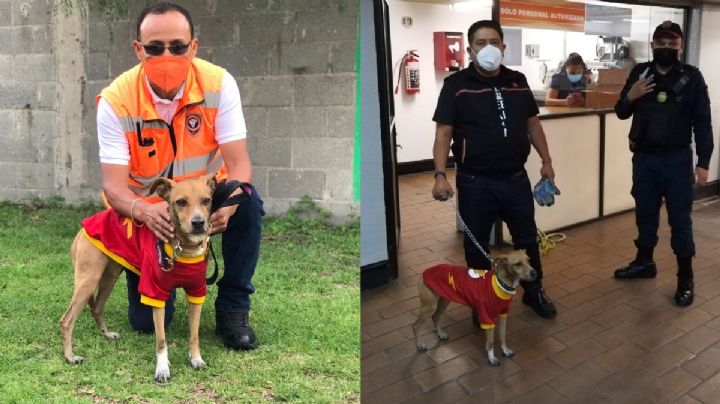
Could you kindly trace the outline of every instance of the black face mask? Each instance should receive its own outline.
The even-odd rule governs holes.
[[[653,51],[653,59],[659,66],[667,68],[675,64],[678,60],[678,50],[671,48],[654,48]]]

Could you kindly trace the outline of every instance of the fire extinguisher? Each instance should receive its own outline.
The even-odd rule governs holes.
[[[415,50],[408,50],[400,62],[400,67],[398,74],[398,82],[395,89],[395,94],[397,94],[400,83],[401,76],[404,70],[405,76],[405,93],[411,95],[420,92],[420,70],[419,57]]]

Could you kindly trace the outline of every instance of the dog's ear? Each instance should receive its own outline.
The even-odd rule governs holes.
[[[210,173],[212,174],[208,174],[203,177],[207,183],[207,184],[210,188],[212,194],[215,190],[217,185],[217,179],[214,173]]]
[[[506,269],[508,265],[508,259],[506,256],[502,256],[497,258],[494,260],[494,268],[497,272],[498,269]]]
[[[504,279],[508,279],[513,271],[510,268],[510,259],[506,256],[501,256],[495,259],[495,263],[494,270],[497,275]]]
[[[174,181],[164,177],[161,177],[154,181],[150,188],[149,194],[151,195],[156,192],[161,197],[165,200],[171,188],[175,185]]]

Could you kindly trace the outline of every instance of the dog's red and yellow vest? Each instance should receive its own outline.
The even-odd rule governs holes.
[[[427,269],[423,274],[423,280],[426,286],[445,299],[472,307],[476,313],[482,329],[491,329],[495,327],[495,321],[498,316],[506,316],[513,296],[501,288],[493,271],[472,269],[465,266],[446,264],[440,264]]]
[[[206,292],[206,280],[207,256],[202,256],[190,259],[177,258],[171,272],[161,271],[157,239],[148,227],[138,227],[128,218],[124,217],[110,208],[93,216],[84,219],[82,223],[84,236],[94,245],[115,262],[140,276],[139,289],[142,303],[155,307],[164,307],[172,289],[182,287],[190,303],[199,304],[204,303]],[[165,244],[166,253],[172,258],[173,252],[169,245]]]

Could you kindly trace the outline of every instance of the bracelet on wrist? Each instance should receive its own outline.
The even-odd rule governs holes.
[[[436,170],[434,174],[434,178],[435,177],[441,176],[447,178],[445,172],[441,170]]]
[[[135,219],[134,216],[134,208],[137,202],[143,198],[136,198],[132,200],[130,211],[130,216],[131,220],[135,226],[140,227],[142,227],[146,224],[142,223],[138,224]]]

